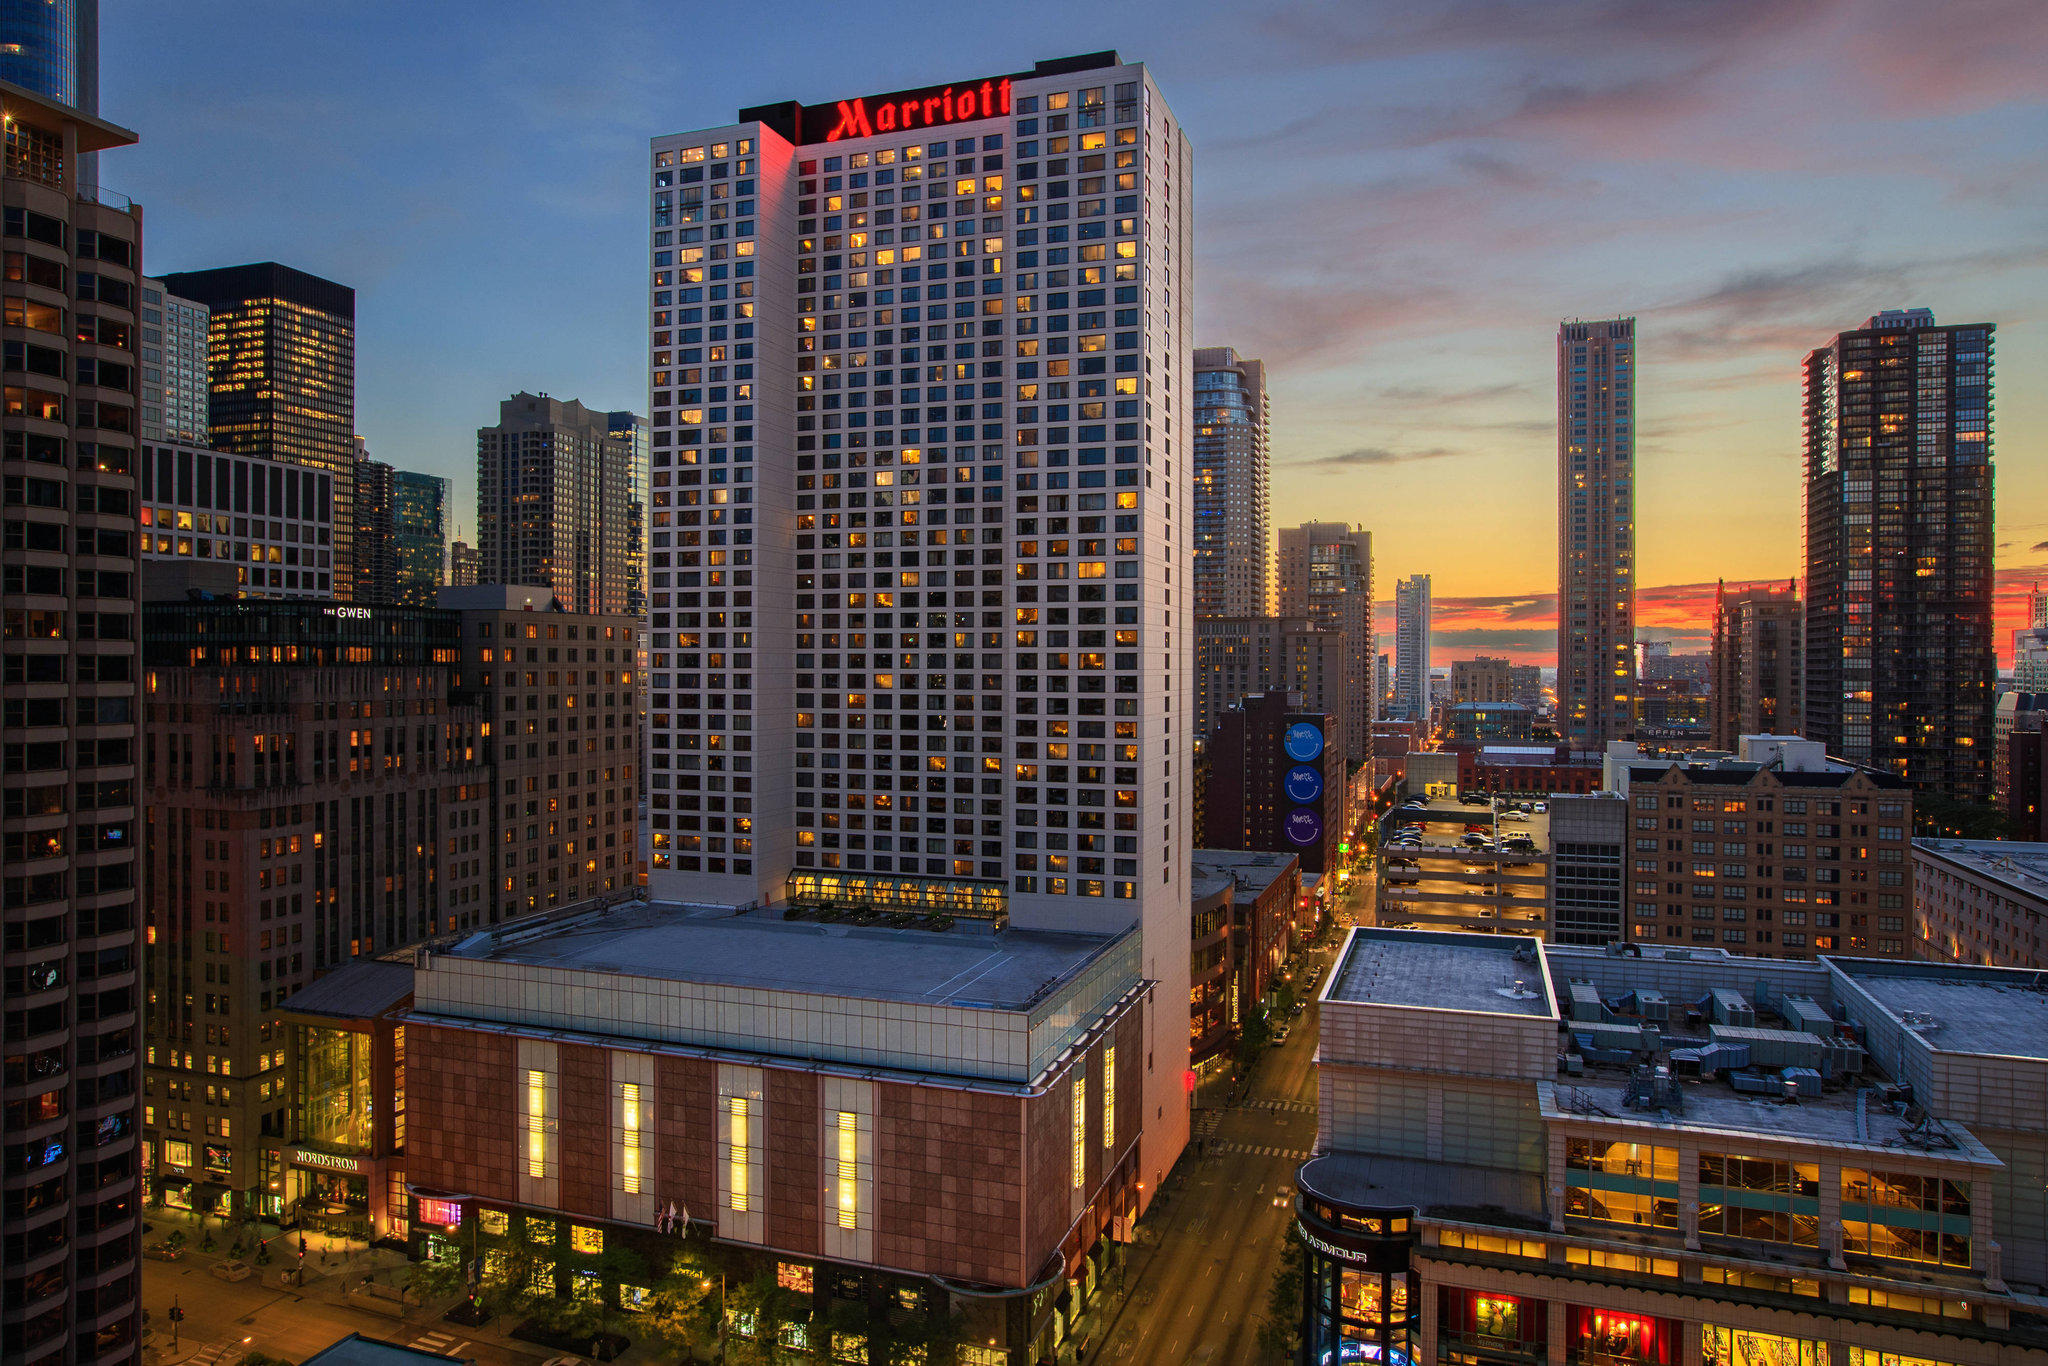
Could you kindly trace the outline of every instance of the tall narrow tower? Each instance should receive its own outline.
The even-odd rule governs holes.
[[[1415,575],[1396,583],[1395,706],[1403,719],[1428,722],[1432,708],[1430,664],[1431,606],[1432,587],[1429,575]]]
[[[1233,348],[1198,348],[1194,353],[1194,605],[1196,618],[1265,616],[1274,610],[1273,560],[1269,537],[1269,413],[1263,362],[1238,356]]]
[[[1633,644],[1635,612],[1634,383],[1635,319],[1563,322],[1558,333],[1558,485],[1559,489],[1558,722],[1563,739],[1579,748],[1597,748],[1634,734],[1636,671]]]

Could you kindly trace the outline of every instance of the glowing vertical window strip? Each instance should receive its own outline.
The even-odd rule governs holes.
[[[622,1138],[621,1161],[621,1184],[625,1194],[642,1194],[641,1135],[642,1122],[640,1086],[634,1083],[621,1083],[621,1116]]]
[[[1085,1154],[1085,1076],[1077,1074],[1072,1082],[1071,1093],[1071,1182],[1073,1189],[1083,1189]]]
[[[838,1111],[836,1115],[837,1155],[837,1203],[839,1228],[853,1230],[857,1224],[858,1158],[858,1117],[854,1112]]]
[[[1116,1051],[1114,1046],[1107,1046],[1104,1051],[1102,1088],[1103,1086],[1103,1146],[1106,1150],[1115,1148],[1115,1117]]]
[[[749,1209],[748,1190],[749,1181],[750,1111],[749,1097],[731,1096],[728,1101],[730,1123],[729,1166],[730,1208],[743,1213]]]
[[[526,1089],[527,1169],[530,1177],[543,1179],[546,1175],[546,1076],[540,1069],[528,1069],[526,1073]]]

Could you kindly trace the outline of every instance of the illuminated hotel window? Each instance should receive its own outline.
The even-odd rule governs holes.
[[[1072,1082],[1071,1093],[1071,1182],[1073,1189],[1083,1189],[1085,1154],[1085,1077],[1077,1074]]]
[[[547,1081],[545,1073],[538,1069],[527,1069],[526,1076],[527,1169],[529,1177],[544,1178],[547,1174]]]
[[[627,1194],[641,1194],[643,1189],[642,1158],[642,1112],[641,1089],[637,1083],[621,1083],[621,1189]]]
[[[1107,1046],[1104,1051],[1103,1072],[1103,1146],[1106,1150],[1113,1149],[1115,1141],[1115,1084],[1116,1050],[1114,1046]]]
[[[851,1230],[857,1226],[858,1203],[858,1116],[853,1112],[839,1110],[836,1114],[837,1176],[837,1219],[840,1228]]]
[[[751,1155],[750,1098],[741,1096],[728,1097],[728,1109],[730,1122],[729,1167],[730,1209],[745,1213],[750,1207],[749,1194],[749,1160]]]

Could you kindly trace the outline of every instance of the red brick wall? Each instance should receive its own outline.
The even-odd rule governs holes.
[[[1005,1096],[887,1083],[876,1085],[875,1177],[877,1192],[876,1260],[889,1265],[999,1285],[1022,1286],[1032,1268],[1025,1266],[1019,1245],[1021,1148],[1018,1099]]]
[[[558,1103],[561,1205],[565,1212],[600,1219],[610,1217],[610,1151],[609,1056],[606,1049],[565,1043],[558,1046]]]
[[[820,1250],[821,1173],[819,1149],[821,1119],[818,1080],[814,1074],[767,1070],[762,1074],[766,1112],[766,1181],[765,1240],[772,1246],[815,1256]]]
[[[488,1200],[516,1201],[516,1160],[521,1129],[517,1107],[516,1040],[508,1035],[417,1024],[408,1027],[407,1048],[408,1125],[406,1162],[408,1179],[427,1187],[477,1195]]]

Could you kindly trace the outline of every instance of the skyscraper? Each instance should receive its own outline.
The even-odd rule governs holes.
[[[2028,594],[2027,625],[2014,631],[2014,686],[2021,692],[2039,693],[2048,692],[2048,592],[2044,592],[2037,583]]]
[[[142,281],[141,372],[141,434],[144,441],[167,441],[201,447],[210,445],[209,311],[204,304],[172,294],[157,280]]]
[[[1609,741],[1634,736],[1636,667],[1634,654],[1635,584],[1635,322],[1633,318],[1561,323],[1558,336],[1558,440],[1559,550],[1557,723],[1561,737],[1576,748],[1599,748]]]
[[[358,436],[355,440],[356,457],[353,468],[351,586],[339,595],[358,602],[390,605],[396,602],[395,519],[395,470],[390,464],[370,459],[365,441]]]
[[[628,562],[627,609],[628,615],[643,616],[647,613],[646,575],[650,434],[647,419],[631,411],[622,410],[606,413],[606,420],[612,439],[628,444],[630,450],[628,508],[629,558]]]
[[[477,586],[481,581],[481,555],[477,548],[458,538],[451,543],[449,558],[448,586],[455,587]]]
[[[736,124],[654,139],[651,151],[652,596],[651,809],[654,897],[741,907],[874,872],[906,888],[999,896],[1012,927],[1060,931],[1141,926],[1144,977],[1159,983],[1148,1008],[1140,1178],[1148,1197],[1186,1139],[1191,623],[1190,149],[1177,121],[1143,67],[1104,53],[1040,64],[1030,71],[807,108],[792,102],[742,111]]]
[[[48,101],[90,117],[98,115],[98,0],[0,0],[0,80],[16,85]],[[82,151],[76,176],[79,185],[90,190],[97,186],[95,151]]]
[[[332,475],[334,540],[331,556],[336,597],[348,596],[356,577],[351,534],[354,523],[355,294],[351,288],[272,262],[165,275],[161,282],[168,292],[201,303],[209,309],[210,443],[219,450],[311,465]]]
[[[626,612],[631,578],[631,490],[633,441],[615,434],[609,415],[586,408],[582,403],[522,392],[501,402],[499,425],[478,429],[478,502],[482,583],[550,587],[557,602],[574,611],[613,614]],[[720,502],[734,491],[719,489]]]
[[[1930,310],[1885,311],[1810,354],[1805,361],[1807,734],[1840,758],[1902,776],[1916,787],[1981,801],[1990,795],[1993,692],[1996,672],[1992,630],[1993,529],[1991,428],[1993,324],[1938,326]]]
[[[1798,735],[1804,734],[1804,615],[1796,587],[1745,589],[1729,595],[1724,584],[1717,590],[1711,662],[1710,745],[1734,753],[1743,734]]]
[[[1361,681],[1343,698],[1340,728],[1349,762],[1360,763],[1371,751],[1371,722],[1379,716],[1380,689],[1372,684],[1377,647],[1373,617],[1373,566],[1370,533],[1341,522],[1312,522],[1278,532],[1279,612],[1285,617],[1306,617],[1325,630],[1335,630],[1344,637],[1346,662],[1352,678]]]
[[[0,926],[4,926],[6,1029],[5,1112],[0,1124],[0,1314],[0,1351],[10,1363],[124,1363],[139,1359],[140,1108],[136,767],[138,533],[135,431],[141,210],[104,204],[80,184],[82,155],[135,143],[133,134],[32,94],[0,90],[6,133],[0,180],[7,262],[7,306],[10,371],[0,423],[7,474],[4,684],[5,805],[0,825]]]
[[[445,515],[448,480],[407,470],[396,470],[393,485],[393,547],[395,602],[405,606],[436,606],[439,589],[444,585],[446,544]]]
[[[1431,719],[1432,691],[1430,642],[1431,630],[1431,580],[1429,575],[1415,575],[1396,583],[1395,697],[1397,709],[1405,719],[1426,722]]]
[[[1198,348],[1194,353],[1194,604],[1196,618],[1263,616],[1274,611],[1273,565],[1269,541],[1270,419],[1263,362],[1239,357],[1233,348]]]

